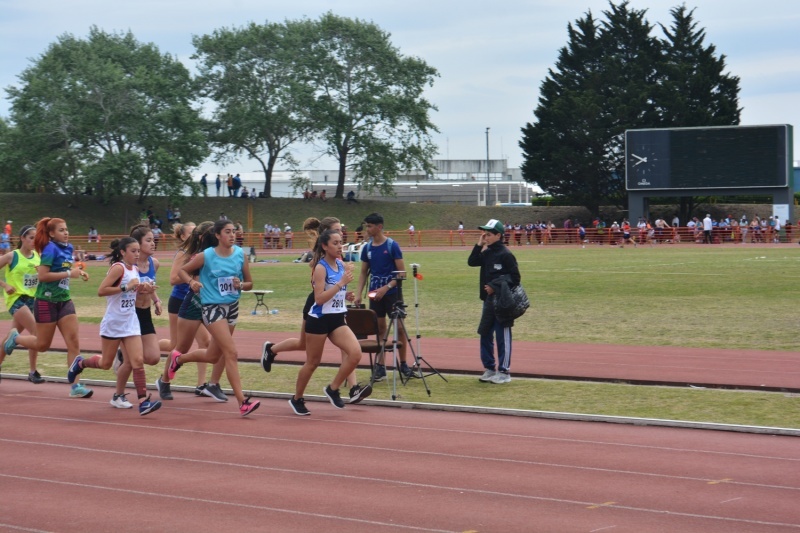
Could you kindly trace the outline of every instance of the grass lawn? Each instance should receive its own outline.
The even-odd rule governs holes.
[[[523,282],[534,306],[514,327],[515,339],[539,341],[770,350],[795,350],[797,325],[793,290],[800,280],[800,247],[784,245],[778,247],[667,246],[620,248],[604,246],[511,248],[519,261]],[[474,405],[800,428],[800,398],[785,394],[667,388],[515,379],[501,394],[469,377],[448,376],[450,384],[432,376],[433,398],[428,398],[419,382],[401,389],[402,399],[464,405]],[[474,337],[480,311],[478,296],[478,270],[466,266],[469,247],[443,252],[404,250],[406,264],[419,263],[424,280],[417,282],[421,336],[425,337]],[[255,288],[276,290],[269,300],[270,307],[281,310],[267,322],[247,314],[240,318],[240,328],[267,331],[295,331],[298,327],[297,317],[308,291],[309,268],[292,262],[293,256],[281,256],[279,263],[253,264]],[[96,289],[107,267],[97,262],[88,268],[92,279],[87,283],[73,282],[73,295],[81,321],[100,322],[106,301],[96,296]],[[247,388],[284,392],[292,391],[297,367],[279,365],[268,378],[254,365],[242,365]],[[43,365],[53,365],[52,375],[63,375],[64,355],[42,356]],[[26,358],[13,356],[2,366],[5,372],[24,372]],[[329,378],[329,369],[321,369],[308,391],[314,395]],[[406,281],[405,302],[414,302],[414,283]],[[390,398],[385,383],[377,388],[375,397]],[[161,284],[165,285],[170,262],[162,262]],[[413,306],[406,325],[414,325]],[[99,373],[96,377],[108,380],[108,373]],[[157,325],[166,325],[166,318],[156,320]]]

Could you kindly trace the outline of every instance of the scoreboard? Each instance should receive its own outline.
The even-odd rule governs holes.
[[[736,126],[697,128],[677,128],[629,130],[625,131],[626,189],[635,191],[681,189],[717,189],[783,187],[788,186],[792,170],[792,125],[769,125],[765,126]]]

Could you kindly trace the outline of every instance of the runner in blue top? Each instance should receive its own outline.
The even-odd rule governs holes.
[[[37,325],[37,335],[19,336],[16,329],[11,329],[4,342],[5,353],[10,354],[17,345],[40,352],[45,352],[50,348],[56,328],[58,328],[67,346],[67,361],[70,369],[80,357],[79,334],[79,325],[74,304],[70,297],[69,280],[76,277],[88,282],[89,274],[82,270],[73,268],[73,247],[69,243],[69,233],[66,222],[62,219],[45,217],[37,223],[34,239],[34,248],[40,255],[40,264],[37,269],[38,283],[34,304],[34,314]],[[77,381],[77,375],[69,372],[68,381],[71,385],[70,397],[90,397],[92,392]]]
[[[213,227],[213,245],[206,248],[184,265],[183,270],[191,274],[199,271],[200,281],[192,281],[191,286],[198,285],[202,306],[202,319],[213,340],[205,355],[191,358],[189,354],[172,353],[169,360],[168,377],[171,382],[177,370],[186,362],[216,362],[220,357],[224,357],[227,378],[239,403],[240,413],[244,417],[256,410],[261,403],[244,397],[238,367],[238,352],[232,336],[238,318],[240,290],[251,290],[253,285],[248,263],[242,249],[235,245],[235,233],[233,221],[226,219],[216,221]]]
[[[343,247],[342,236],[338,231],[326,230],[321,234],[315,247],[311,282],[314,293],[314,302],[308,313],[305,326],[307,359],[298,373],[295,395],[288,402],[297,415],[306,415],[310,414],[305,405],[303,394],[314,372],[319,365],[326,339],[330,339],[334,345],[341,349],[346,355],[334,379],[324,388],[324,392],[334,407],[341,409],[346,407],[340,396],[339,389],[350,373],[354,371],[362,356],[360,344],[346,323],[345,316],[347,310],[345,301],[354,299],[354,294],[346,291],[346,285],[354,279],[352,268],[346,268],[341,260]],[[367,385],[362,393],[363,398],[371,393],[371,386]]]
[[[169,354],[174,350],[178,344],[179,332],[179,312],[185,298],[190,292],[189,283],[183,281],[180,275],[182,267],[189,258],[183,246],[191,236],[196,227],[195,222],[188,222],[183,224],[178,223],[173,226],[173,235],[180,246],[173,259],[169,280],[173,288],[168,300],[168,310],[170,339],[159,339],[159,351]],[[195,395],[201,396],[206,387],[206,382],[207,363],[197,363],[198,374]],[[199,321],[191,339],[196,340],[199,348],[206,349],[209,344],[209,335],[205,327],[199,327]],[[159,380],[157,384],[162,399],[169,400],[173,398],[168,384]],[[181,351],[187,351],[191,347],[191,342],[187,348]],[[224,368],[224,362],[219,365]]]

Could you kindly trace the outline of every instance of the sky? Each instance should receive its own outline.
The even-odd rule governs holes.
[[[65,32],[85,39],[92,24],[107,32],[131,32],[141,42],[152,42],[193,69],[191,37],[210,33],[217,28],[306,18],[315,19],[329,10],[340,16],[372,21],[390,34],[392,43],[403,55],[420,57],[441,74],[425,95],[438,109],[430,116],[440,131],[432,136],[439,150],[438,159],[487,159],[487,135],[490,159],[506,158],[510,168],[520,167],[522,155],[519,145],[522,126],[533,120],[541,83],[556,62],[559,49],[567,43],[567,25],[589,12],[599,19],[610,4],[599,0],[506,0],[500,3],[475,0],[407,0],[403,1],[349,0],[326,1],[306,0],[283,1],[267,0],[146,0],[115,2],[92,0],[0,0],[0,86],[2,90],[0,116],[8,117],[10,105],[4,88],[18,83],[17,76]],[[728,72],[740,77],[741,124],[788,124],[800,126],[800,41],[796,35],[800,22],[800,3],[795,0],[686,0],[700,27],[706,29],[706,44],[715,44],[718,54],[725,54]],[[652,24],[670,26],[670,9],[681,4],[681,0],[630,0],[631,8],[647,10],[647,20]],[[331,161],[312,161],[312,153],[298,152],[306,168],[335,168]],[[211,173],[230,170],[207,162],[198,170]],[[794,161],[800,160],[800,131],[794,135]],[[243,163],[242,172],[257,169],[255,163]]]

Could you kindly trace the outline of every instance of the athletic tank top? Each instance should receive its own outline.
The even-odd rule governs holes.
[[[34,297],[35,295],[38,283],[38,277],[37,268],[40,263],[40,257],[36,250],[32,251],[32,257],[28,258],[23,255],[20,249],[17,249],[12,252],[14,255],[10,264],[5,267],[5,277],[6,283],[17,289],[14,294],[8,294],[3,291],[5,297],[6,309],[10,309],[19,298],[22,295]]]
[[[244,251],[238,246],[234,245],[230,256],[222,257],[217,254],[214,248],[208,248],[203,251],[204,257],[204,265],[201,269],[199,277],[202,287],[200,291],[200,297],[203,305],[214,304],[230,304],[239,300],[240,292],[233,287],[233,278],[237,277],[243,281]]]
[[[341,289],[329,300],[321,305],[314,303],[309,312],[309,316],[320,318],[326,314],[331,314],[346,313],[345,297],[346,293],[346,285],[340,285]],[[335,270],[323,259],[318,263],[325,268],[326,273],[324,290],[327,290],[339,283],[343,276],[345,269],[344,263],[337,258],[336,263],[338,270]]]
[[[138,320],[135,313],[136,290],[128,291],[106,296],[107,308],[100,325],[100,334],[105,337],[120,338],[138,335],[141,333]],[[110,268],[120,264],[123,268],[123,274],[116,286],[129,284],[140,274],[136,265],[129,268],[123,263],[113,263]]]

